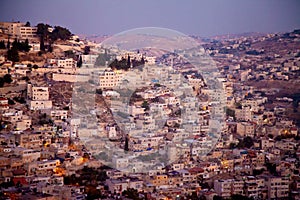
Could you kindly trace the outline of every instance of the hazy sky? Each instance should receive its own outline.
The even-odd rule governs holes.
[[[80,34],[95,34],[99,35],[108,34],[115,34],[129,29],[141,27],[161,27],[173,29],[188,34],[203,36],[210,36],[231,33],[256,32],[279,32],[290,31],[300,27],[300,0],[209,0],[205,1],[199,0],[112,0],[11,0],[0,0],[0,21],[30,21],[32,25],[42,22],[52,25],[60,25],[69,28],[73,33]]]

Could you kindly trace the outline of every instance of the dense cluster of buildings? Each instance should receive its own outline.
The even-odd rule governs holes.
[[[45,59],[42,65],[33,69],[34,62],[26,60],[14,64],[5,58],[5,50],[1,50],[0,78],[10,74],[12,81],[0,89],[0,196],[12,199],[84,199],[88,198],[109,199],[125,198],[128,192],[140,198],[155,199],[176,199],[197,197],[209,199],[220,198],[226,199],[238,194],[240,198],[267,199],[300,199],[300,182],[299,119],[292,112],[299,113],[299,102],[293,94],[299,90],[299,80],[300,64],[299,49],[294,47],[300,42],[300,35],[294,32],[287,34],[240,38],[222,41],[212,41],[204,45],[205,50],[215,61],[220,71],[218,79],[224,93],[220,96],[208,87],[204,77],[174,54],[166,55],[162,58],[147,56],[148,61],[142,69],[113,70],[106,66],[94,67],[98,54],[81,55],[82,63],[81,69],[77,67],[78,58],[66,57],[53,50],[53,57]],[[36,28],[27,26],[23,23],[0,23],[2,34],[25,38],[35,38]],[[292,90],[287,93],[280,93],[282,89],[280,85],[269,88],[272,81],[289,84]],[[132,52],[121,52],[118,57],[142,58],[143,54]],[[223,116],[224,120],[214,127],[213,117]],[[60,48],[74,48],[73,43],[60,44]],[[217,106],[224,100],[225,111]],[[214,135],[211,130],[220,130],[220,135]],[[94,52],[104,52],[95,45]],[[282,42],[290,48],[281,47]],[[96,92],[90,94],[91,86]],[[90,96],[95,97],[93,101],[88,100]],[[125,88],[134,90],[127,93]]]
[[[20,22],[0,22],[1,32],[7,34],[13,38],[31,39],[34,39],[38,37],[36,31],[37,33],[37,27],[32,27],[28,24],[27,26],[26,23]]]

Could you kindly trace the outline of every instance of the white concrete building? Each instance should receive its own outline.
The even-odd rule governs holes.
[[[98,55],[81,55],[82,61],[82,67],[89,67],[89,68],[94,66],[95,63],[97,59]]]
[[[123,76],[123,72],[119,70],[115,70],[115,71],[108,69],[107,69],[100,73],[99,77],[99,81],[100,89],[111,89],[115,87],[121,83]]]
[[[36,33],[37,31],[37,27],[25,26],[25,23],[21,22],[0,22],[0,27],[3,31],[3,32],[8,34],[13,37],[16,37],[22,39],[34,39],[38,38]]]
[[[25,39],[32,39],[37,38],[37,33],[36,35],[37,29],[37,27],[31,27],[21,26],[17,28],[17,34],[20,38]]]
[[[129,164],[129,162],[128,158],[120,158],[116,156],[114,156],[112,160],[113,164],[113,167],[117,168],[115,169],[120,169],[127,168]]]
[[[27,87],[27,95],[29,102],[28,101],[31,110],[44,109],[51,109],[52,107],[52,102],[53,101],[49,100],[49,92],[48,87],[43,87],[33,86],[30,84],[28,84]]]
[[[51,109],[50,114],[51,119],[56,120],[60,120],[67,119],[68,111],[66,110],[52,110]]]
[[[57,66],[57,67],[66,68],[76,68],[77,64],[77,60],[76,62],[73,58],[64,58],[60,59],[48,59],[47,61],[48,65],[50,65],[54,67]]]
[[[268,190],[268,199],[274,199],[287,198],[289,195],[289,177],[267,177],[266,185]]]
[[[235,111],[235,115],[237,120],[248,121],[249,121],[253,119],[253,114],[252,110],[250,106],[243,106],[242,109],[236,109]]]
[[[237,133],[242,136],[248,136],[253,137],[255,132],[255,124],[250,122],[240,122],[238,123],[237,124]]]

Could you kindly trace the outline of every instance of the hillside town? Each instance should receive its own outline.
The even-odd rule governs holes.
[[[0,22],[0,199],[28,199],[47,200],[66,199],[70,200],[93,199],[177,199],[204,199],[208,200],[231,199],[300,199],[300,73],[300,29],[285,33],[250,35],[222,39],[194,37],[202,47],[201,55],[209,55],[218,70],[217,81],[221,88],[211,89],[205,75],[196,70],[194,66],[180,55],[195,56],[195,52],[166,52],[120,51],[115,47],[108,49],[101,44],[72,34],[67,28],[45,24],[32,25],[28,22]]]

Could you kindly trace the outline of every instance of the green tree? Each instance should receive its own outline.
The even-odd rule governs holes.
[[[8,99],[8,104],[10,105],[14,105],[15,103],[12,99]]]
[[[6,47],[8,49],[10,49],[10,41],[8,37]]]
[[[126,136],[125,141],[124,149],[125,151],[129,151],[129,140],[128,136]]]
[[[106,62],[110,61],[111,57],[112,56],[106,53],[108,52],[103,53],[105,54],[99,54],[99,55],[96,60],[95,65],[98,66],[105,66]]]
[[[5,74],[3,78],[5,83],[11,83],[13,81],[10,74],[6,74],[6,76]]]
[[[72,33],[66,28],[59,26],[55,26],[54,30],[52,31],[51,36],[50,35],[52,41],[55,41],[59,39],[63,40],[67,40],[70,39],[71,35],[72,37]]]
[[[22,51],[27,52],[30,50],[31,46],[30,47],[29,42],[27,38],[24,42],[21,42],[16,39],[15,39],[13,43],[12,44],[12,48],[14,48],[18,50],[18,51]]]
[[[122,195],[130,199],[137,200],[141,199],[139,198],[139,194],[137,190],[132,188],[128,188],[128,189],[122,192]]]
[[[3,39],[1,42],[0,40],[0,49],[6,49],[5,43]]]
[[[127,70],[128,68],[127,64],[127,60],[123,58],[120,60],[120,61],[116,59],[114,59],[114,61],[109,64],[109,66],[110,68],[119,70],[120,69]]]
[[[17,39],[18,38],[15,38],[12,44],[12,48],[19,49],[19,43]]]
[[[50,41],[48,47],[48,52],[51,52],[49,53],[53,52],[53,45],[52,47],[53,43],[54,42]]]
[[[253,139],[250,137],[248,136],[243,139],[246,149],[247,148],[251,148],[254,144]]]
[[[141,61],[134,59],[131,61],[133,69],[134,68],[140,66],[144,66],[145,62],[143,58],[140,60]]]
[[[8,37],[7,45],[7,49],[10,49],[10,39]]]
[[[103,93],[101,89],[96,89],[96,94],[98,94],[102,95],[102,93]]]
[[[227,115],[232,117],[235,118],[235,111],[229,108],[226,108],[226,113]]]
[[[254,144],[253,139],[251,137],[247,136],[248,137],[242,138],[244,139],[240,141],[238,145],[239,148],[251,148]]]
[[[79,58],[77,62],[77,67],[80,67],[78,68],[82,67],[82,62],[83,64],[82,57],[83,56],[79,56]]]
[[[149,104],[146,100],[142,103],[141,107],[145,109],[145,111],[146,111],[150,109]]]
[[[32,68],[37,69],[39,68],[38,65],[34,64]]]
[[[145,63],[144,57],[142,57],[141,60],[141,64],[144,65]]]
[[[50,25],[42,23],[39,23],[37,26],[37,34],[40,38],[40,49],[41,51],[45,51],[45,40],[48,41],[49,34],[49,30],[47,29],[51,26]]]
[[[31,25],[29,21],[27,21],[25,25],[26,27],[30,27]]]
[[[87,55],[90,53],[90,46],[85,46],[84,49],[84,53],[82,54]]]
[[[266,165],[267,169],[270,173],[270,174],[274,175],[278,175],[278,173],[276,169],[276,164],[274,163],[267,162]]]
[[[8,50],[7,53],[7,59],[13,62],[18,62],[19,60],[19,54],[17,48],[12,48]]]
[[[31,47],[29,44],[29,40],[27,39],[26,39],[23,45],[23,49],[25,52],[29,52],[29,51]]]
[[[127,68],[130,68],[131,64],[131,60],[129,55],[128,54],[127,63]]]
[[[0,78],[0,87],[3,87],[4,85],[4,80],[1,76]]]

